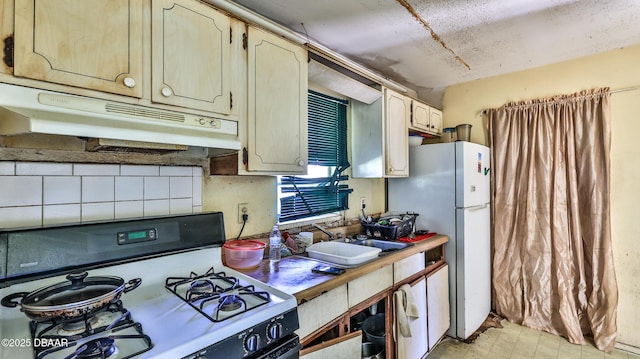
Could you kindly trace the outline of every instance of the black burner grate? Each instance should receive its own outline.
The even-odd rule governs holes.
[[[257,291],[254,285],[241,285],[238,279],[228,275],[224,272],[215,272],[212,266],[206,273],[199,275],[193,272],[187,277],[170,277],[165,280],[165,287],[210,320],[214,322],[220,322],[261,306],[271,301],[269,292]]]
[[[66,349],[70,354],[65,353],[67,358],[80,358],[87,355],[92,346],[98,345],[98,349],[107,342],[113,341],[113,347],[106,348],[95,355],[88,357],[107,358],[111,356],[122,341],[137,340],[139,348],[131,353],[120,353],[117,357],[121,359],[131,358],[149,350],[153,347],[152,339],[143,333],[142,324],[132,321],[130,312],[123,307],[121,301],[117,300],[107,305],[101,310],[76,318],[61,320],[53,319],[41,322],[31,321],[30,326],[31,335],[36,359],[45,358],[49,355]],[[92,335],[96,338],[91,340]]]

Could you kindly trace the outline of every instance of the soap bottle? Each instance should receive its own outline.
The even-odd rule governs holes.
[[[281,258],[281,235],[277,225],[274,225],[270,234],[269,239],[269,258],[271,262],[278,262]]]

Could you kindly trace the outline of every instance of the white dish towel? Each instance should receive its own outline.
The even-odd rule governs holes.
[[[410,285],[404,284],[393,294],[396,312],[396,318],[401,336],[408,338],[412,336],[410,324],[410,320],[415,320],[420,316],[412,295]]]

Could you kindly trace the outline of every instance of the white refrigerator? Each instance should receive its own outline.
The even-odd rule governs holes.
[[[455,338],[466,339],[478,329],[487,317],[491,308],[490,219],[490,160],[488,147],[464,141],[417,146],[409,147],[409,178],[388,179],[388,210],[395,212],[413,211],[419,214],[416,223],[416,228],[447,235],[449,240],[445,247],[446,260],[449,264],[450,326],[447,335]]]

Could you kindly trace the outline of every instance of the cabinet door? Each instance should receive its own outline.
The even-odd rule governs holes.
[[[307,54],[305,49],[274,35],[249,26],[248,45],[248,140],[246,146],[248,157],[247,171],[257,171],[283,173],[306,173],[308,155],[307,144],[307,80]]]
[[[300,327],[297,333],[301,339],[303,339],[333,320],[346,313],[348,309],[347,292],[347,285],[345,284],[319,296],[298,306],[298,312]]]
[[[437,343],[443,336],[450,327],[449,307],[448,272],[448,266],[446,263],[443,267],[427,276],[427,297],[428,319],[428,336],[429,350],[430,352]]]
[[[432,131],[430,126],[430,107],[425,104],[412,100],[411,105],[412,105],[411,122],[411,126],[416,129],[424,131]]]
[[[408,162],[408,135],[407,120],[410,115],[410,99],[389,89],[385,89],[385,112],[384,125],[385,143],[384,143],[386,163],[385,173],[386,177],[405,177],[409,175]]]
[[[230,19],[225,15],[204,4],[190,0],[154,0],[152,7],[152,101],[172,105],[209,111],[228,115],[231,110],[230,73],[230,54],[231,50]]]
[[[392,265],[388,265],[384,267],[355,279],[348,283],[348,302],[350,308],[355,306],[392,286],[393,282],[393,272]]]
[[[393,264],[393,270],[394,284],[400,283],[400,282],[425,269],[425,260],[426,262],[425,252],[420,252],[398,261]]]
[[[398,322],[396,318],[397,358],[421,358],[427,353],[428,349],[427,341],[424,339],[427,335],[427,284],[425,278],[421,277],[422,278],[411,284],[411,295],[418,310],[418,318],[414,319],[409,319],[409,323],[411,331],[411,337],[403,337],[400,331]],[[396,303],[394,294],[394,309],[401,303]]]
[[[107,92],[137,97],[142,97],[142,42],[143,2],[122,0],[43,0],[37,1],[15,0],[15,60],[14,75]]]
[[[352,359],[361,357],[362,337],[361,330],[347,335],[343,337],[335,338],[317,345],[308,349],[305,348],[300,354],[300,359],[325,359],[329,358],[334,359]]]
[[[0,56],[4,60],[0,62],[0,72],[9,74],[13,73],[11,62],[13,59],[10,52],[6,49],[5,44],[6,38],[13,36],[14,28],[13,24],[14,4],[13,0],[4,0],[0,2],[0,39],[2,46],[1,46],[4,50]]]
[[[439,110],[434,108],[430,108],[430,131],[436,134],[441,134],[442,132],[442,111]]]

